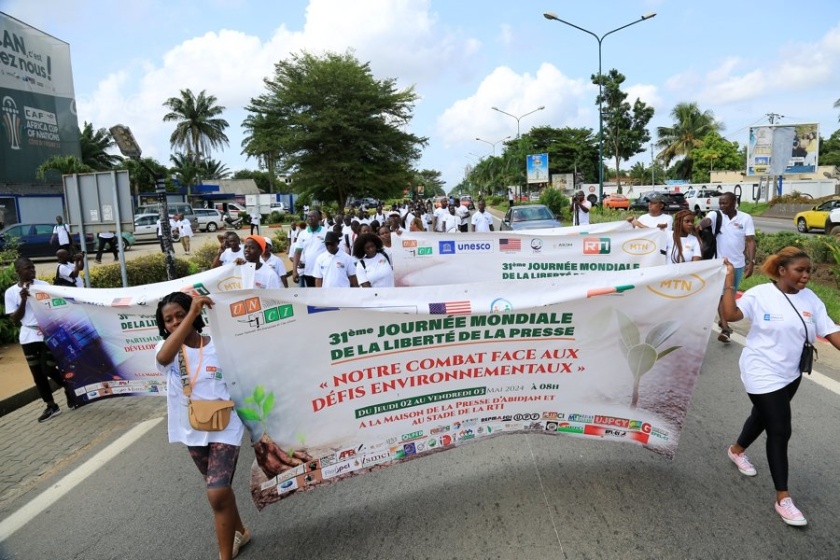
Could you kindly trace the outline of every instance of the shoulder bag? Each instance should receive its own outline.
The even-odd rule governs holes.
[[[805,329],[805,340],[799,363],[799,369],[801,373],[806,373],[810,375],[812,370],[813,361],[818,358],[818,354],[816,348],[809,342],[807,326],[799,311],[796,308],[791,301],[783,291],[779,289],[780,291],[793,308],[800,319]]]
[[[211,401],[191,399],[192,389],[197,379],[202,364],[200,359],[194,375],[190,374],[186,357],[186,350],[183,345],[179,355],[179,364],[182,377],[186,377],[188,382],[184,384],[183,390],[188,402],[188,416],[190,424],[193,429],[210,432],[223,431],[229,424],[230,416],[234,406],[234,402],[230,400],[215,400]],[[201,355],[203,351],[203,335],[199,349]]]

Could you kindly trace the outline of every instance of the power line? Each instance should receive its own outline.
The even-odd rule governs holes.
[[[775,120],[776,118],[780,119],[784,118],[784,115],[779,114],[770,112],[772,113],[767,113],[766,116],[768,117],[770,124],[775,124]]]

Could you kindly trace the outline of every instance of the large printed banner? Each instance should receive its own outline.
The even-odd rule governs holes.
[[[655,228],[634,229],[625,221],[589,226],[579,226],[518,232],[465,233],[443,234],[438,233],[408,232],[392,237],[392,251],[396,286],[425,286],[503,280],[518,283],[535,279],[579,275],[597,271],[622,271],[665,264],[665,256],[659,251],[665,247],[667,233]]]
[[[130,288],[106,289],[89,289],[55,286],[33,287],[34,309],[47,344],[57,359],[79,402],[83,404],[102,397],[114,395],[165,395],[166,379],[155,368],[153,350],[160,338],[155,319],[157,304],[161,298],[175,291],[182,291],[194,295],[206,295],[241,288],[241,267],[230,265],[177,280]]]
[[[808,173],[814,173],[818,167],[819,143],[819,124],[809,123],[810,124],[757,126],[750,128],[747,149],[747,175],[774,175]]]
[[[216,304],[209,314],[218,352],[237,411],[250,430],[257,457],[252,470],[252,495],[259,509],[290,494],[447,449],[465,442],[513,433],[566,434],[595,439],[636,443],[670,458],[675,452],[692,392],[701,367],[724,277],[721,261],[702,261],[565,278],[530,280],[527,290],[506,281],[406,289],[250,290],[214,294]]]

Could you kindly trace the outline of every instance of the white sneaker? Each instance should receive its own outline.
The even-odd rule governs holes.
[[[803,526],[807,525],[807,520],[798,508],[794,504],[791,497],[787,497],[778,502],[775,503],[775,508],[786,524],[793,526]]]

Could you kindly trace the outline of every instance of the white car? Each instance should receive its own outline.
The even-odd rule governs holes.
[[[198,227],[200,231],[214,232],[223,227],[224,223],[222,214],[219,210],[210,208],[197,208],[194,210],[198,223]]]
[[[289,213],[289,209],[285,203],[281,202],[275,202],[270,205],[270,212],[277,212],[281,214],[285,214]]]

